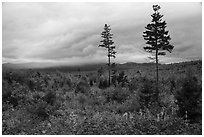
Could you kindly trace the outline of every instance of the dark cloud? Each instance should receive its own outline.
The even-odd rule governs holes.
[[[177,52],[185,52],[191,50],[192,47],[193,49],[192,45],[188,45],[190,46],[181,47],[177,48]]]
[[[189,17],[185,17],[180,19],[173,20],[168,23],[169,24],[168,28],[169,28],[172,40],[171,39],[173,46],[174,44],[174,51],[177,55],[183,58],[190,59],[195,57],[193,56],[197,56],[199,58],[203,57],[202,56],[202,29],[201,31],[202,25],[202,21],[201,12],[200,14],[193,16]]]
[[[100,34],[103,30],[104,24],[106,23],[111,25],[111,30],[116,47],[117,53],[117,58],[114,60],[119,63],[131,61],[140,62],[147,61],[148,54],[143,49],[145,42],[142,36],[145,26],[151,21],[152,7],[152,3],[121,3],[116,3],[7,3],[3,5],[2,15],[2,50],[3,62],[50,62],[71,64],[98,62],[105,62],[107,50],[98,47],[101,39]],[[202,57],[202,34],[201,27],[202,29],[201,7],[199,3],[160,3],[162,8],[161,13],[165,15],[163,19],[167,21],[167,28],[169,31],[172,38],[171,42],[175,47],[172,56],[175,56],[173,60],[179,60],[196,56],[198,57]],[[168,61],[171,55],[168,55],[164,61]]]

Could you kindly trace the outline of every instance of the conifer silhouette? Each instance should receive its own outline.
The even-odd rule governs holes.
[[[115,57],[116,52],[115,50],[115,46],[113,45],[114,43],[112,39],[113,34],[110,33],[111,27],[110,29],[110,25],[105,24],[104,29],[104,30],[101,34],[102,40],[99,42],[103,43],[98,46],[101,47],[107,48],[108,64],[107,63],[108,67],[109,71],[108,70],[109,74],[108,72],[109,76],[109,85],[110,87],[111,79],[111,73],[110,75],[111,71],[111,57],[115,58],[116,56]]]
[[[168,31],[165,30],[167,23],[164,21],[162,21],[163,14],[162,16],[158,10],[162,8],[158,5],[153,5],[153,7],[154,13],[151,15],[152,19],[151,23],[150,23],[145,27],[146,31],[143,32],[143,36],[146,41],[148,41],[145,43],[149,45],[147,46],[146,47],[145,45],[144,50],[151,53],[155,52],[155,54],[154,58],[151,58],[156,60],[156,79],[157,83],[156,87],[158,92],[158,83],[159,79],[158,68],[158,56],[161,55],[166,55],[166,51],[168,51],[170,52],[170,54],[174,47],[175,46],[171,45],[169,41],[171,40],[170,35],[169,36]]]

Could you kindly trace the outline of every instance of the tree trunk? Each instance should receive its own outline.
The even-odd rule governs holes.
[[[111,76],[110,78],[111,73],[110,75],[111,71],[111,67],[110,62],[110,56],[109,59],[109,87],[111,83]]]
[[[157,92],[156,90],[157,93],[159,89],[159,80],[158,67],[158,50],[156,50],[156,88]]]
[[[155,27],[156,34],[155,39],[156,37],[156,91],[158,94],[159,90],[158,92],[159,88],[159,80],[158,67],[158,51],[157,38],[157,27]],[[155,26],[157,26],[157,22],[155,20]],[[155,10],[155,15],[157,13]]]
[[[108,72],[109,82],[109,87],[111,82],[110,75],[110,66],[111,68],[110,63],[110,56],[109,49],[110,51],[109,47],[108,45],[108,70],[109,74]]]

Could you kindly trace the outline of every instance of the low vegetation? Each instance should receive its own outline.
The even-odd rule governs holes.
[[[202,94],[201,61],[195,61],[193,62],[165,65],[160,65],[159,93],[156,89],[156,81],[154,69],[150,69],[153,65],[147,68],[144,64],[141,68],[134,67],[130,69],[119,70],[114,74],[115,80],[109,88],[108,83],[108,73],[105,71],[99,74],[100,71],[84,72],[80,74],[65,73],[57,71],[53,72],[38,71],[32,70],[15,70],[11,71],[3,70],[2,79],[2,135],[25,135],[54,134],[61,135],[70,134],[97,135],[101,134],[106,135],[125,135],[134,134],[138,135],[161,134],[171,134],[175,135],[182,134],[202,134]]]

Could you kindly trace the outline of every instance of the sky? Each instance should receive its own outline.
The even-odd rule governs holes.
[[[116,58],[111,60],[117,63],[134,62],[138,63],[151,62],[150,58],[151,54],[144,51],[143,47],[146,46],[144,38],[142,36],[146,25],[152,21],[151,14],[153,14],[152,4],[158,4],[161,6],[160,13],[164,15],[163,18],[167,23],[167,29],[171,37],[170,43],[174,46],[172,53],[159,58],[160,63],[168,63],[200,59],[202,58],[202,5],[198,2],[179,2],[153,3],[147,2],[143,3],[135,2],[130,3],[126,2],[121,3],[119,2],[101,2],[93,3],[89,2],[81,3],[56,3],[58,2],[52,3],[32,3],[14,3],[10,2],[8,3],[3,3],[2,10],[2,62],[5,63],[29,63],[27,62],[37,63],[57,65],[72,65],[98,63],[103,63],[107,62],[107,50],[98,46],[100,43],[101,37],[101,33],[105,24],[110,25],[113,36],[114,45],[116,46]]]

